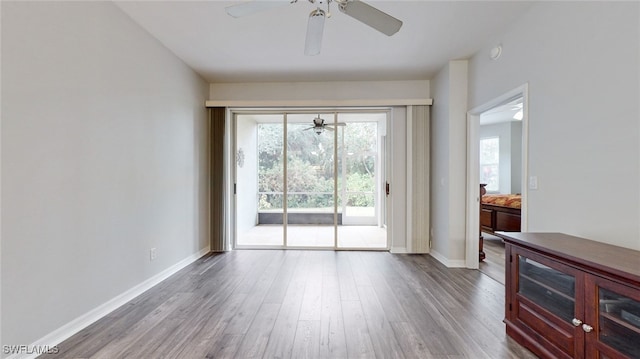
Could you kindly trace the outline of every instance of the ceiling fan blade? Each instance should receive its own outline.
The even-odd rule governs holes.
[[[331,127],[325,126],[324,129],[330,131],[334,131],[335,129]]]
[[[310,56],[318,55],[320,52],[322,43],[323,31],[325,19],[325,12],[319,8],[310,13],[309,18],[306,36],[305,49],[305,55]]]
[[[292,0],[255,0],[251,1],[229,6],[225,8],[227,14],[235,18],[253,14],[259,12],[270,9],[290,4]]]
[[[383,12],[376,8],[358,0],[349,0],[340,5],[340,10],[344,13],[385,34],[390,36],[399,31],[403,23],[399,20]]]

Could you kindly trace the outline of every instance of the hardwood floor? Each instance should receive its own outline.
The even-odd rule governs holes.
[[[428,255],[396,255],[385,252],[344,252],[322,251],[239,250],[204,257],[59,345],[59,353],[44,358],[373,358],[534,358],[535,356],[506,336],[504,324],[504,286],[478,271],[463,269],[448,269]]]
[[[483,234],[484,238],[484,249],[486,256],[485,260],[480,262],[479,269],[483,273],[504,285],[505,283],[505,245],[499,237],[488,234]]]

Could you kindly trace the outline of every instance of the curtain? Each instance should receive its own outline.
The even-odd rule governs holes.
[[[430,190],[430,132],[429,106],[411,106],[411,127],[409,128],[411,139],[411,163],[412,169],[411,202],[411,237],[412,237],[410,253],[428,253],[430,246],[430,213],[429,208],[430,198],[429,194]]]
[[[224,160],[226,112],[226,107],[212,107],[210,110],[210,205],[211,251],[218,252],[227,249],[225,244],[226,200],[226,192],[224,176]]]

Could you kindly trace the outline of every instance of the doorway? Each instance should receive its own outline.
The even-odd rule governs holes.
[[[355,111],[351,110],[325,110],[268,112],[262,111],[234,112],[235,151],[236,157],[234,178],[235,212],[234,248],[247,248],[388,249],[385,221],[385,207],[383,185],[385,181],[383,144],[389,112],[384,110]]]
[[[466,267],[478,269],[480,265],[479,251],[480,237],[485,237],[486,227],[485,225],[481,233],[480,216],[481,198],[480,193],[480,183],[486,184],[485,189],[490,193],[519,196],[520,202],[519,214],[520,220],[520,231],[527,231],[527,204],[528,152],[528,87],[526,84],[468,112],[468,124],[467,201],[466,260]],[[485,263],[499,265],[503,258],[495,258]],[[498,239],[489,234],[486,238],[490,240]],[[492,252],[498,253],[500,249],[496,247]]]

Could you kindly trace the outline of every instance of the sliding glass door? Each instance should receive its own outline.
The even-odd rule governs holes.
[[[381,172],[381,139],[384,134],[387,112],[291,112],[278,113],[235,113],[235,158],[236,162],[235,181],[235,244],[237,248],[355,248],[386,249],[388,245],[384,223],[384,179]]]
[[[319,114],[287,114],[287,247],[316,247],[335,248],[335,226],[341,224],[336,209],[335,190],[336,186],[335,167],[335,138],[334,114]],[[314,119],[322,119],[325,126],[316,128],[313,124]]]
[[[341,248],[387,248],[387,239],[383,220],[383,183],[384,178],[379,170],[381,158],[379,154],[381,150],[381,135],[386,119],[386,113],[348,113],[339,115],[339,120],[345,124],[340,130],[339,138],[341,165],[339,190],[340,194],[340,208],[342,215],[342,226],[338,228],[338,239],[337,246]]]
[[[285,199],[283,194],[284,186],[284,115],[280,114],[273,115],[265,114],[237,114],[235,118],[236,169],[235,173],[236,245],[241,246],[255,246],[259,247],[270,246],[278,247],[284,245],[284,219]]]

